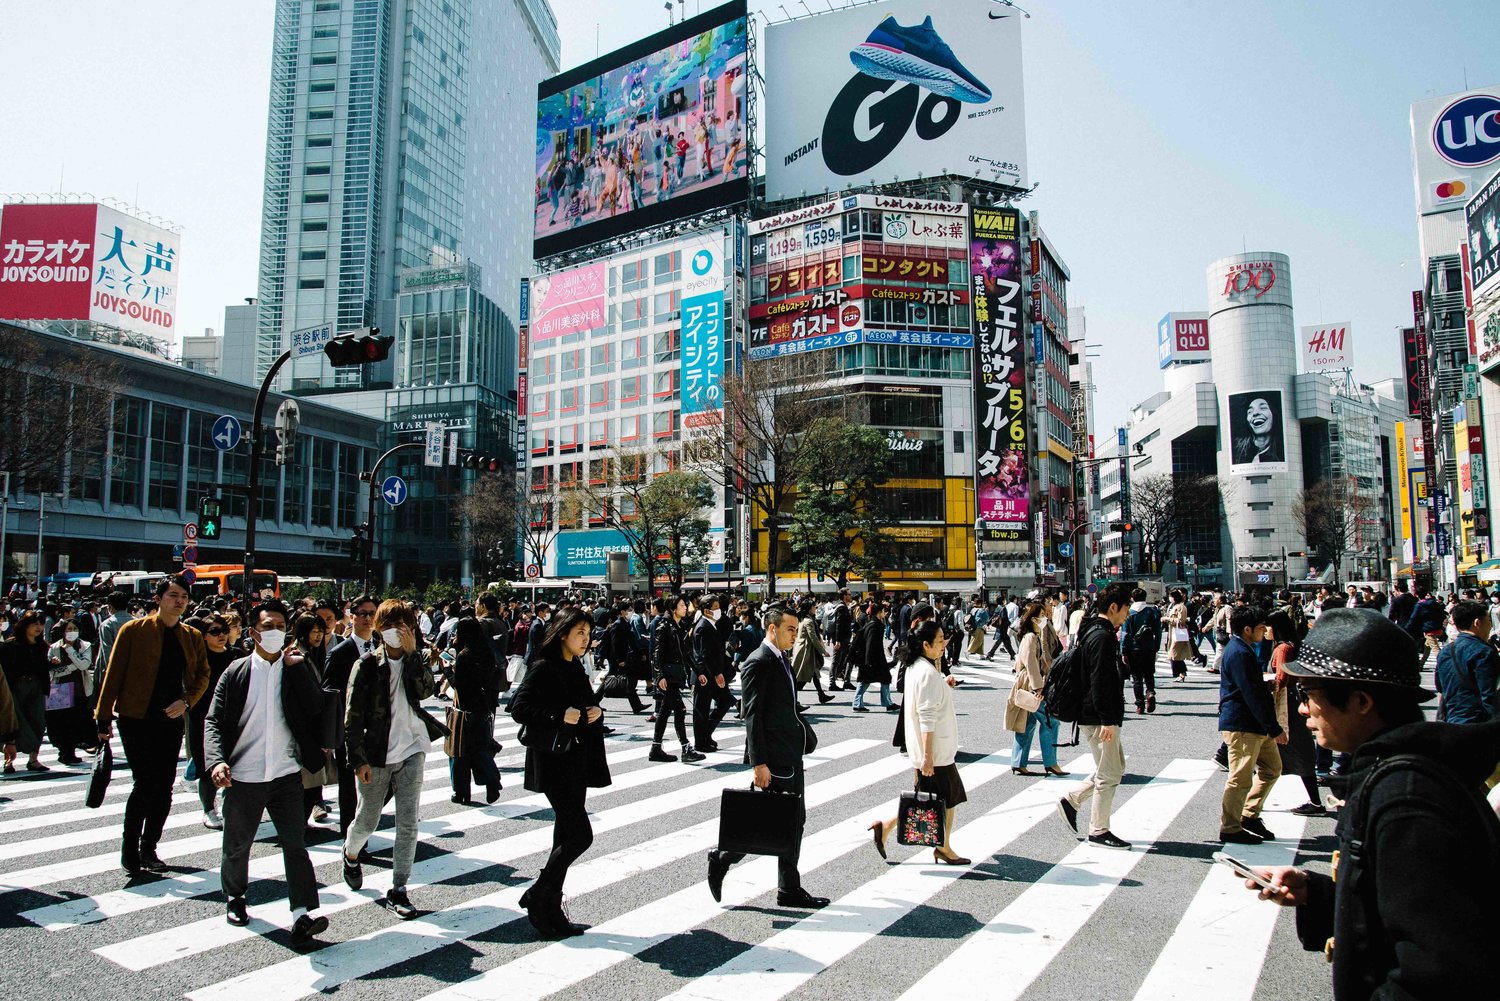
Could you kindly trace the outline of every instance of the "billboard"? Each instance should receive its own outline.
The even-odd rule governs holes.
[[[1261,475],[1287,472],[1284,412],[1280,390],[1266,390],[1229,394],[1227,398],[1231,456],[1230,473],[1238,475]]]
[[[771,25],[767,32],[767,102],[767,198],[772,201],[867,184],[951,173],[1023,188],[1029,186],[1026,163],[1020,13],[983,0],[892,0]]]
[[[1419,404],[1421,383],[1420,376],[1420,358],[1415,327],[1401,328],[1404,385],[1408,416],[1417,418],[1420,414]]]
[[[100,204],[9,204],[0,211],[0,318],[18,320],[81,320],[97,322],[157,338],[171,339],[174,335],[180,236]]]
[[[578,577],[603,577],[606,573],[609,552],[630,552],[630,572],[635,573],[634,555],[624,534],[614,529],[564,531],[557,534],[554,551],[555,567],[552,576],[561,578]]]
[[[687,216],[747,200],[751,138],[746,131],[747,11],[745,0],[734,0],[547,81],[539,86],[535,147],[534,256],[540,258]]]
[[[1500,272],[1500,171],[1487,180],[1465,207],[1467,229],[1469,277],[1474,297],[1482,296],[1493,284]]]
[[[971,266],[976,446],[976,493],[981,529],[1004,533],[987,537],[1028,543],[1031,539],[1030,466],[1025,380],[1025,346],[1020,331],[1023,277],[1019,238],[1019,212],[1013,209],[975,209],[971,221]]]
[[[534,277],[530,283],[531,308],[535,315],[535,322],[530,332],[531,342],[536,343],[571,333],[589,332],[604,326],[606,322],[607,267],[603,262],[548,275]]]
[[[1208,313],[1173,312],[1164,316],[1158,323],[1158,340],[1159,368],[1165,368],[1174,363],[1192,363],[1210,360]]]
[[[1330,370],[1351,368],[1353,363],[1352,345],[1349,339],[1351,325],[1347,322],[1304,326],[1300,328],[1300,352],[1303,372],[1308,373]]]
[[[725,320],[726,297],[723,252],[725,242],[723,230],[713,230],[708,238],[689,241],[681,251],[686,270],[681,305],[681,413],[685,436],[693,437],[693,429],[718,424],[722,419],[723,391],[726,351]]]
[[[1412,104],[1410,117],[1415,171],[1415,185],[1419,216],[1462,210],[1487,176],[1500,166],[1500,87],[1463,92]]]

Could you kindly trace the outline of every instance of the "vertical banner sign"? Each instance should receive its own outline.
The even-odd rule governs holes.
[[[974,336],[974,377],[976,444],[976,492],[979,519],[991,539],[1030,542],[1030,471],[1025,391],[1025,349],[1020,327],[1023,300],[1018,210],[1010,209],[975,209],[972,213],[971,240],[972,321]]]
[[[1416,542],[1417,530],[1413,516],[1414,499],[1409,480],[1410,466],[1408,458],[1408,439],[1405,422],[1395,422],[1396,458],[1400,517],[1399,536],[1402,551],[1401,562],[1408,566],[1415,561],[1417,546]]]
[[[529,446],[527,434],[528,374],[530,339],[531,278],[523,277],[520,282],[518,313],[518,383],[515,430],[516,480],[515,488],[518,493],[518,501],[523,501],[528,487],[526,474],[529,456]],[[525,564],[524,526],[528,518],[518,516],[513,557],[516,562]],[[526,507],[518,504],[517,511],[527,511]]]
[[[1436,455],[1430,369],[1423,292],[1417,289],[1412,294],[1415,340],[1418,374],[1418,400],[1425,460],[1434,464]],[[1438,526],[1436,506],[1429,504],[1427,511],[1428,530],[1434,534]],[[1440,485],[1434,482],[1431,492],[1435,493]]]
[[[1405,383],[1407,410],[1407,415],[1414,418],[1420,415],[1419,401],[1420,393],[1420,361],[1417,347],[1416,328],[1404,328],[1401,330],[1403,357],[1403,372]]]
[[[1486,474],[1484,458],[1484,444],[1481,400],[1471,399],[1465,403],[1467,426],[1467,453],[1471,483],[1471,506],[1468,510],[1472,516],[1471,540],[1483,555],[1493,555],[1489,540],[1490,530],[1488,507]]]
[[[723,402],[725,291],[723,270],[718,260],[722,245],[722,236],[718,236],[718,247],[705,246],[692,251],[687,262],[692,275],[685,287],[682,303],[681,365],[682,420],[685,429],[708,426],[718,423]]]

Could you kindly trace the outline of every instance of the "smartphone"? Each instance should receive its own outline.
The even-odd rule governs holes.
[[[1264,889],[1271,890],[1275,889],[1274,885],[1262,876],[1250,865],[1223,852],[1217,852],[1212,855],[1213,861],[1226,865],[1244,878],[1252,881]]]

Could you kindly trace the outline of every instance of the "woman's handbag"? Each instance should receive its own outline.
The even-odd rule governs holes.
[[[85,802],[88,808],[97,809],[102,805],[112,772],[112,750],[108,739],[101,741],[100,749],[95,757],[87,790]]]
[[[1174,626],[1171,631],[1171,641],[1174,643],[1186,643],[1190,642],[1189,632],[1186,627],[1178,626]]]
[[[799,797],[793,792],[761,789],[728,788],[722,791],[718,846],[721,852],[766,855],[786,855],[796,851],[802,835]]]
[[[1041,699],[1037,692],[1013,688],[1011,694],[1012,702],[1019,708],[1029,713],[1035,713],[1040,709]]]
[[[52,683],[48,692],[45,702],[46,712],[71,709],[75,706],[75,683],[71,674],[64,680]]]
[[[445,721],[448,731],[444,739],[443,748],[445,754],[451,759],[463,756],[465,712],[453,706],[448,706],[445,712]]]
[[[936,847],[945,843],[946,810],[942,799],[938,794],[914,789],[902,793],[898,807],[897,830],[898,841],[901,845]]]
[[[577,736],[577,725],[563,725],[557,728],[549,739],[532,731],[527,725],[521,725],[516,738],[523,746],[548,753],[558,755],[569,753],[576,746]]]

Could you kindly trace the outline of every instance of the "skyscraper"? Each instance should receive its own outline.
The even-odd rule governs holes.
[[[274,34],[255,357],[255,377],[262,378],[295,330],[330,322],[340,331],[376,324],[394,333],[402,274],[413,269],[469,262],[479,267],[484,296],[511,314],[517,306],[520,279],[531,265],[531,144],[515,138],[532,134],[537,82],[559,69],[560,39],[548,0],[278,0]],[[317,355],[291,362],[280,377],[283,390],[313,392],[391,385],[396,368],[333,370]],[[490,385],[498,393],[512,392],[514,385]]]

